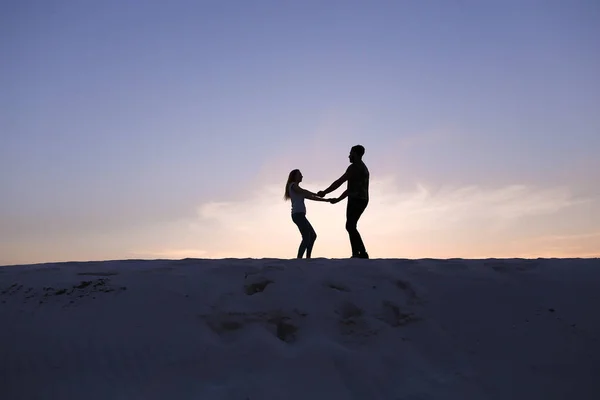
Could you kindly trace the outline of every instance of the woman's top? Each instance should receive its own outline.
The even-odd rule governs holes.
[[[292,184],[293,185],[297,184],[295,182],[291,182],[288,188],[288,189],[290,196],[292,205],[291,212],[292,214],[297,213],[306,213],[306,209],[304,201],[304,197],[300,194],[296,193],[292,188]]]

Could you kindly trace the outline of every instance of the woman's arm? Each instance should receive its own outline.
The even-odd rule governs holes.
[[[313,197],[317,197],[317,195],[316,194],[309,191],[300,187],[298,183],[294,183],[296,184],[292,185],[292,190],[303,197],[308,198]]]
[[[306,196],[306,199],[313,200],[313,201],[330,202],[333,200],[331,199],[324,198],[314,195],[313,195]]]
[[[299,184],[295,183],[297,184],[292,185],[292,190],[296,193],[307,199],[315,201],[327,202],[331,202],[331,199],[326,199],[322,197],[317,196],[316,194],[309,191],[300,187]]]

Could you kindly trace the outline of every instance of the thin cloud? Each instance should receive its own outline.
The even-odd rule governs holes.
[[[582,233],[555,235],[545,235],[532,239],[530,243],[530,247],[541,249],[547,253],[551,253],[556,257],[600,257],[600,232],[588,232]]]
[[[189,258],[202,258],[206,256],[208,252],[203,250],[193,249],[164,249],[162,250],[151,250],[141,251],[139,250],[131,252],[131,255],[138,257],[149,258],[176,259]]]
[[[482,226],[497,228],[506,227],[528,216],[549,215],[588,200],[574,198],[567,188],[536,188],[523,185],[514,185],[496,188],[485,188],[477,186],[471,186],[455,188],[442,188],[435,190],[428,188],[424,185],[418,185],[415,190],[408,192],[398,192],[394,187],[391,179],[374,183],[373,203],[380,206],[381,211],[377,212],[377,225],[391,219],[401,222],[400,229],[406,231],[455,228],[463,226],[467,223],[475,223]]]
[[[466,257],[484,254],[492,256],[518,250],[511,245],[514,237],[519,236],[524,224],[534,224],[536,218],[553,219],[588,200],[575,197],[567,187],[540,188],[521,185],[488,188],[477,186],[432,188],[422,184],[409,191],[402,191],[396,186],[394,176],[372,181],[371,202],[358,226],[369,248],[380,257],[443,257]],[[283,185],[268,185],[263,188],[249,193],[244,201],[209,202],[198,206],[198,219],[189,226],[207,251],[208,258],[218,254],[244,254],[248,257],[293,257],[301,237],[290,217],[289,202],[282,202]],[[318,233],[315,256],[336,257],[347,257],[349,252],[348,238],[345,229],[345,203],[335,205],[307,201],[308,217]],[[324,188],[331,182],[318,182],[303,185],[313,191]]]

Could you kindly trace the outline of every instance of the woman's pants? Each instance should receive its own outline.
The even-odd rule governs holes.
[[[300,232],[302,236],[302,241],[300,244],[298,251],[297,258],[302,258],[305,251],[306,251],[307,258],[311,258],[312,249],[317,236],[315,231],[310,223],[307,219],[305,213],[293,213],[292,218],[293,222],[297,225]]]

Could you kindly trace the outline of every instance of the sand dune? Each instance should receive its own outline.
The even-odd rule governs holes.
[[[238,400],[287,399],[600,399],[600,259],[490,260],[299,260],[255,259],[188,260],[137,260],[0,267],[0,398],[5,399],[234,399]]]

